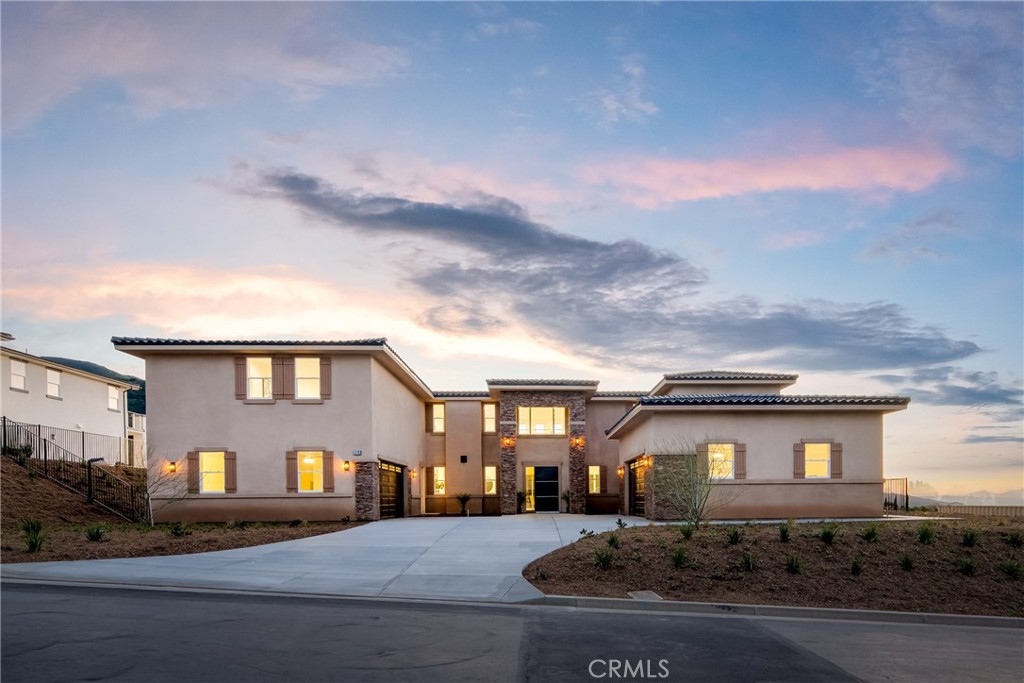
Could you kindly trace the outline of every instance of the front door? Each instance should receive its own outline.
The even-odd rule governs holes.
[[[402,467],[388,463],[380,462],[380,518],[403,517],[403,486]]]
[[[560,499],[559,482],[559,467],[534,467],[534,509],[538,512],[558,512]]]
[[[644,461],[641,458],[630,463],[628,471],[629,483],[629,514],[632,516],[637,516],[641,517],[645,516],[645,481],[646,469]]]

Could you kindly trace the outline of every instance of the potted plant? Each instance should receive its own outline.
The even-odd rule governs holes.
[[[523,491],[517,491],[516,496],[517,514],[521,514],[523,505],[526,501],[528,495]]]
[[[566,508],[565,511],[567,514],[570,510],[571,494],[569,490],[564,490],[561,495],[562,499],[565,503]]]
[[[467,505],[471,498],[471,494],[465,493],[460,493],[455,496],[461,507],[460,516],[468,516]]]

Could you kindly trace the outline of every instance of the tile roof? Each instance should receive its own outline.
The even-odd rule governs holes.
[[[799,375],[791,374],[769,373],[734,371],[725,371],[710,370],[705,371],[674,373],[664,374],[664,380],[700,380],[704,381],[727,380],[762,380],[795,381]]]
[[[650,393],[646,391],[599,391],[595,392],[593,396],[596,398],[638,398],[646,396]]]
[[[436,398],[490,398],[489,392],[483,391],[434,391],[432,395]]]
[[[512,386],[597,386],[600,382],[596,380],[568,379],[487,379],[487,385]]]
[[[380,346],[386,344],[387,338],[379,338],[335,341],[331,340],[212,340],[174,339],[139,337],[121,337],[115,336],[110,339],[113,344],[127,346],[134,345],[157,346],[213,346],[222,345],[227,346],[250,345],[273,346],[296,346],[300,345],[317,346]]]
[[[684,394],[680,395],[656,396],[645,396],[638,399],[640,405],[812,405],[816,406],[829,405],[906,405],[911,400],[907,397],[895,396],[816,395],[736,394]]]

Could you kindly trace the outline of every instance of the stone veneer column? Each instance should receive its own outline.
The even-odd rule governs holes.
[[[500,471],[499,478],[500,504],[500,515],[517,514],[517,472],[516,435],[516,405],[513,401],[507,400],[504,391],[499,402]],[[505,438],[512,438],[512,446],[504,446]]]
[[[586,444],[578,447],[572,444],[572,438],[585,436],[586,424],[578,425],[571,422],[570,433],[569,466],[569,481],[570,501],[569,512],[576,514],[585,514],[586,506],[587,484]]]
[[[356,520],[365,521],[375,521],[380,519],[380,471],[378,462],[365,462],[355,461],[355,498]]]

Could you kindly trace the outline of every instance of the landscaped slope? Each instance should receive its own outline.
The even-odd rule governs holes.
[[[119,517],[87,502],[86,498],[74,493],[39,475],[32,475],[27,468],[19,465],[10,458],[3,455],[0,459],[0,520],[4,527],[18,526],[25,518],[38,519],[45,524],[66,523],[82,524],[103,523],[119,523],[125,521]]]

